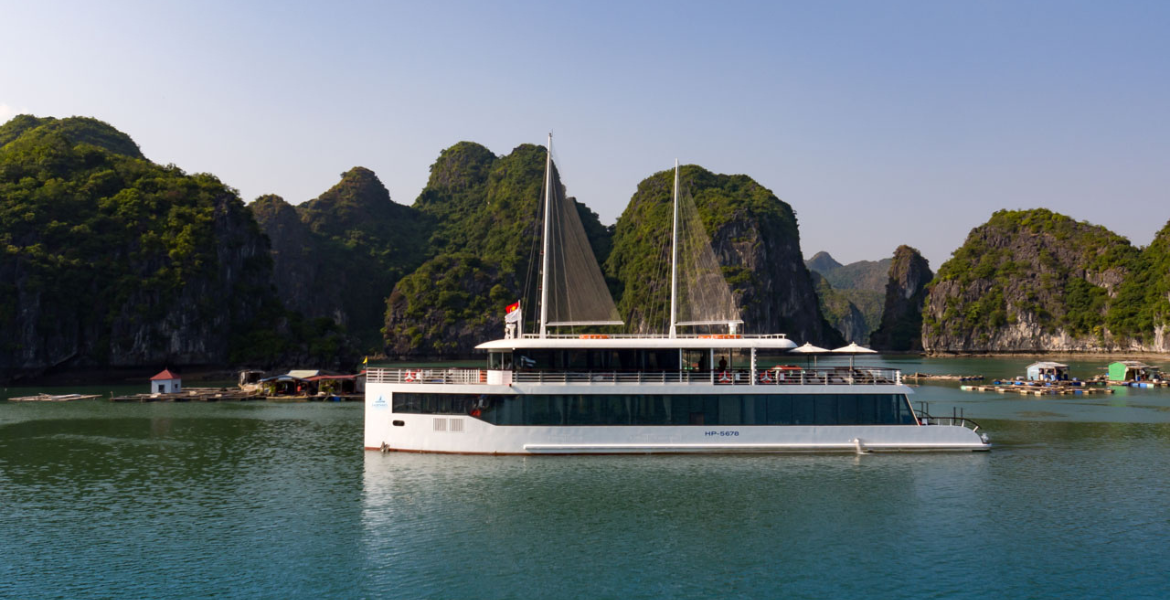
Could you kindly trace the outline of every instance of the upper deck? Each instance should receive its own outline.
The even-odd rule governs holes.
[[[497,385],[530,384],[595,386],[627,385],[650,386],[674,385],[723,387],[742,386],[769,388],[800,386],[902,386],[900,370],[859,367],[835,367],[807,369],[769,369],[758,371],[754,378],[747,371],[664,371],[507,371],[466,368],[374,368],[367,371],[367,383],[457,385]]]
[[[537,334],[525,334],[519,337],[495,340],[480,344],[476,349],[492,351],[534,349],[580,350],[667,349],[745,349],[786,351],[796,348],[796,344],[784,334],[713,334],[709,335],[679,334],[673,338],[666,335],[644,334],[591,334],[577,335],[551,334],[541,337]]]

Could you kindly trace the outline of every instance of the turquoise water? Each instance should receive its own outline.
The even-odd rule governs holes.
[[[986,454],[939,455],[493,458],[376,453],[362,451],[360,404],[114,404],[98,401],[58,404],[0,403],[0,598],[158,597],[283,598],[355,597],[564,598],[746,597],[1170,597],[1170,410],[1170,390],[1123,389],[1113,396],[1022,397],[961,392],[956,385],[932,384],[915,388],[938,415],[960,406],[988,431],[997,447]],[[961,372],[1002,370],[1011,375],[1028,360],[891,360],[909,371]]]

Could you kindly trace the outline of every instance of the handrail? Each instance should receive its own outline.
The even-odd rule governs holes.
[[[598,334],[604,335],[606,339],[672,339],[668,334],[650,333],[642,334]],[[547,334],[542,338],[539,334],[531,333],[526,333],[520,336],[524,339],[581,339],[581,334]],[[734,334],[734,339],[787,339],[787,334],[782,333],[774,334]],[[673,339],[701,339],[713,338],[712,334],[680,334],[675,335]]]
[[[894,369],[854,368],[832,368],[786,371],[770,369],[757,371],[754,380],[748,370],[704,371],[673,370],[653,371],[515,371],[510,373],[512,383],[588,385],[655,385],[672,384],[726,386],[813,386],[900,385],[900,372]],[[488,371],[484,369],[452,368],[443,369],[411,368],[373,368],[367,370],[367,383],[403,383],[469,385],[488,385]]]
[[[925,426],[959,426],[971,428],[973,432],[980,430],[980,425],[973,420],[965,417],[963,413],[963,409],[952,407],[953,416],[943,416],[939,417],[933,416],[929,413],[929,404],[925,402],[920,402],[918,408],[915,413],[920,423]]]

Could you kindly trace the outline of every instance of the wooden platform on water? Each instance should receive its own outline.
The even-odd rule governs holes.
[[[939,374],[917,373],[903,374],[903,380],[912,380],[916,381],[923,380],[948,381],[980,381],[984,380],[984,375],[969,375],[947,374]]]
[[[973,386],[965,385],[960,388],[965,391],[1007,393],[1014,393],[1022,395],[1044,396],[1051,395],[1088,395],[1113,394],[1114,390],[1104,387],[1064,386],[1057,385],[1049,386],[1005,385],[977,385]]]
[[[341,402],[364,401],[364,394],[343,394],[308,396],[279,395],[268,396],[256,391],[246,391],[228,388],[190,388],[178,393],[149,393],[114,396],[109,399],[113,402],[235,402],[256,401],[296,403],[301,402]]]
[[[1109,385],[1144,388],[1163,387],[1170,387],[1170,381],[1143,381],[1139,382],[1133,381],[1109,381]]]
[[[14,397],[7,399],[11,402],[63,402],[94,399],[100,397],[100,395],[92,394],[64,394],[54,395],[41,393],[34,396]]]

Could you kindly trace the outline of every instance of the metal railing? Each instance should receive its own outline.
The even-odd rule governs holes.
[[[952,416],[934,416],[929,413],[929,404],[925,402],[920,402],[917,410],[915,411],[919,421],[922,425],[941,426],[957,426],[966,427],[976,431],[980,430],[980,425],[973,420],[965,417],[963,408],[952,407]]]
[[[620,334],[554,334],[550,333],[545,335],[543,339],[671,339],[669,335],[664,333]],[[787,339],[785,334],[686,334],[678,333],[674,339]],[[522,339],[542,339],[540,333],[523,333]]]
[[[516,371],[511,374],[512,383],[603,385],[651,385],[674,384],[726,386],[779,386],[900,385],[900,371],[891,369],[847,368],[803,369],[794,371],[762,370],[756,372],[754,384],[748,371]],[[368,383],[403,383],[471,385],[488,383],[488,371],[483,369],[386,369],[377,368],[367,370]]]

